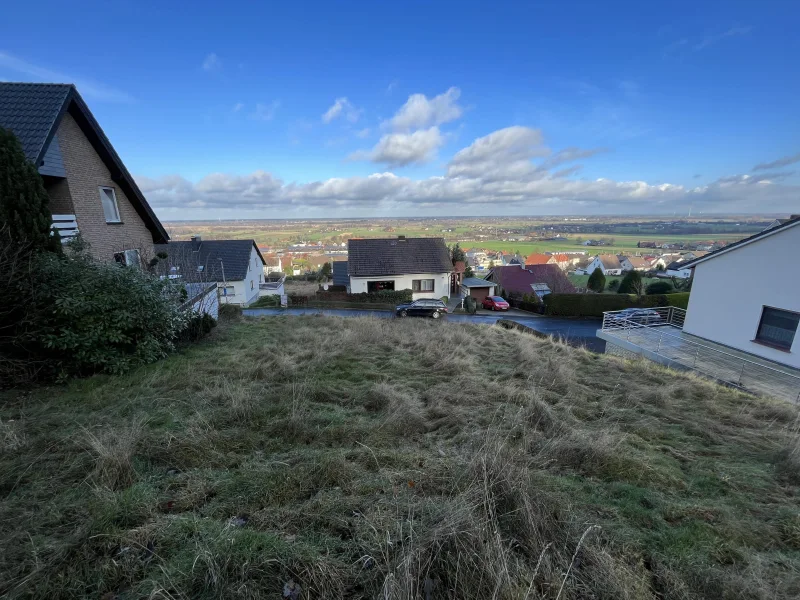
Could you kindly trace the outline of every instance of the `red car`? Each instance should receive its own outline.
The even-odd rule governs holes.
[[[484,309],[493,310],[502,310],[504,311],[509,309],[509,304],[502,297],[496,296],[488,296],[483,300],[482,305]]]

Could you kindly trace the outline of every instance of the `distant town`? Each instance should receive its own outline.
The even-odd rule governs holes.
[[[495,265],[504,265],[515,258],[521,262],[530,255],[570,253],[573,257],[572,266],[581,269],[580,256],[589,257],[599,253],[631,256],[655,262],[659,259],[673,261],[686,252],[710,252],[764,229],[776,219],[768,216],[723,215],[712,218],[668,219],[662,217],[462,217],[346,219],[179,221],[164,224],[174,240],[183,240],[199,234],[203,239],[254,239],[266,261],[268,272],[281,272],[293,276],[317,272],[326,262],[347,261],[347,240],[355,238],[377,238],[398,236],[443,238],[448,245],[459,244],[466,253],[469,264],[477,271],[484,271]]]

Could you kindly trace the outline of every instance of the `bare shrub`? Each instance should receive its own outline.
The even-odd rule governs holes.
[[[98,431],[84,430],[83,435],[85,445],[93,457],[94,463],[92,477],[96,484],[114,490],[127,487],[135,481],[136,475],[132,460],[142,437],[146,423],[146,419],[136,418],[127,427],[117,428],[106,427]]]
[[[4,421],[0,418],[0,449],[7,451],[12,451],[22,448],[25,444],[25,437],[22,431],[22,422],[11,419]]]

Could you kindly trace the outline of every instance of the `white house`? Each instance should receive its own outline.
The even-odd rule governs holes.
[[[155,266],[161,275],[187,282],[216,282],[221,303],[248,306],[259,297],[259,285],[265,281],[264,272],[264,260],[254,240],[211,240],[205,241],[199,236],[194,236],[188,241],[171,241],[167,244],[155,245],[156,254],[167,253],[167,258],[161,261]]]
[[[683,265],[694,270],[694,278],[683,331],[793,368],[800,368],[800,336],[796,335],[800,318],[800,279],[798,275],[797,256],[800,245],[800,215],[795,215],[792,219]],[[746,291],[735,291],[743,275],[747,280]]]
[[[669,277],[673,277],[687,279],[692,276],[692,269],[686,267],[689,261],[679,261],[670,262],[666,267],[666,275]]]
[[[604,275],[621,275],[623,270],[622,264],[616,255],[610,254],[601,254],[594,257],[589,264],[583,271],[587,274],[592,274],[599,267]]]
[[[216,319],[218,318],[219,310],[219,297],[217,291],[217,286],[215,282],[197,282],[195,283],[186,283],[185,288],[187,295],[187,299],[184,303],[183,308],[188,309],[197,314],[207,314]]]
[[[646,271],[651,268],[650,261],[642,257],[632,256],[621,256],[620,254],[619,258],[623,271],[630,271],[634,270],[639,271]]]
[[[350,239],[348,243],[348,270],[350,285],[350,293],[359,293],[389,290],[413,290],[413,299],[450,297],[451,291],[451,275],[453,268],[450,254],[443,238],[408,238],[401,236],[395,238],[367,239]]]
[[[282,273],[282,267],[280,257],[276,256],[271,257],[265,257],[264,269],[264,273],[267,277],[272,273]]]

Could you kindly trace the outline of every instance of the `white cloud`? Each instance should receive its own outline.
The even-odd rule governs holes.
[[[363,139],[369,137],[371,130],[370,128],[366,128],[356,131],[355,135],[359,138]]]
[[[717,43],[728,37],[744,35],[748,34],[752,28],[748,26],[746,27],[732,27],[726,31],[718,34],[706,36],[703,40],[694,46],[694,50],[698,51]]]
[[[243,109],[245,105],[243,103],[239,102],[234,105],[232,111],[234,112],[238,112]]]
[[[610,150],[606,148],[581,149],[576,147],[567,147],[555,153],[547,158],[541,165],[543,168],[550,168],[567,162],[571,162],[585,158],[589,158],[598,154],[609,152]]]
[[[306,183],[285,183],[270,173],[259,171],[248,175],[212,174],[194,184],[177,175],[157,179],[137,178],[139,184],[156,210],[194,209],[198,217],[204,214],[228,214],[231,209],[262,211],[277,214],[307,211],[329,216],[349,210],[382,214],[418,214],[422,213],[453,214],[453,210],[468,211],[463,214],[491,214],[537,210],[543,213],[587,213],[616,212],[643,213],[672,212],[692,206],[698,211],[744,212],[750,210],[785,212],[792,210],[800,193],[800,186],[777,183],[789,173],[769,173],[723,177],[705,186],[689,187],[669,183],[653,184],[642,181],[616,181],[604,178],[590,180],[574,178],[579,165],[555,171],[533,162],[544,157],[568,157],[583,156],[595,151],[570,148],[552,154],[545,145],[541,131],[522,127],[509,127],[480,138],[456,154],[450,162],[444,175],[415,180],[385,171],[365,177],[334,178]],[[407,164],[433,155],[442,135],[436,126],[410,134],[388,134],[365,158],[396,165]]]
[[[8,53],[0,52],[0,66],[25,76],[26,79],[38,82],[47,82],[74,83],[81,94],[87,99],[111,102],[131,102],[135,99],[127,93],[101,83],[87,79],[53,71],[25,61]]]
[[[390,166],[403,166],[428,162],[436,156],[436,152],[443,143],[444,139],[438,128],[434,126],[428,129],[420,130],[410,133],[395,133],[383,135],[371,152],[359,151],[349,157],[354,160],[368,160],[378,163],[384,163]]]
[[[477,177],[485,179],[493,179],[515,177],[528,177],[534,175],[539,169],[531,162],[532,158],[547,156],[551,152],[544,144],[542,131],[520,126],[513,126],[498,130],[486,136],[477,139],[469,146],[456,153],[448,166],[447,174],[451,177]]]
[[[348,99],[347,97],[336,98],[334,103],[322,116],[322,122],[327,124],[336,119],[342,116],[350,122],[353,123],[357,122],[360,117],[361,110],[356,108]]]
[[[208,71],[214,71],[218,70],[222,68],[222,63],[221,59],[217,55],[217,54],[212,52],[206,56],[202,64],[203,70]]]
[[[275,100],[268,104],[256,103],[255,110],[251,115],[253,119],[264,121],[271,121],[274,117],[280,105],[280,101]]]
[[[455,87],[451,87],[445,92],[430,99],[423,94],[412,94],[389,122],[384,124],[385,127],[390,127],[396,131],[409,131],[428,127],[453,121],[461,117],[463,110],[457,103],[461,91]]]

